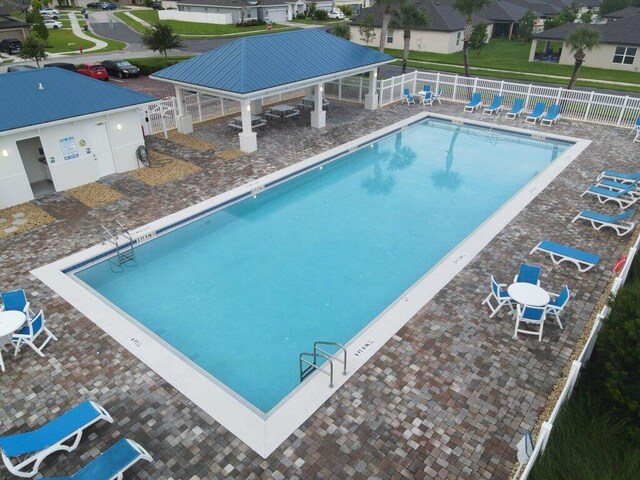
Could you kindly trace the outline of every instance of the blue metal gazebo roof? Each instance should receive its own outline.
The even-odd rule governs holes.
[[[317,29],[305,30],[245,37],[155,73],[151,77],[171,82],[202,87],[239,96],[284,86],[307,80],[359,69],[364,71],[364,67],[373,67],[396,60],[395,58]]]
[[[8,73],[0,75],[0,88],[3,108],[6,114],[0,116],[0,132],[96,113],[147,103],[156,99],[148,95],[136,92],[59,68],[44,68],[40,69]]]

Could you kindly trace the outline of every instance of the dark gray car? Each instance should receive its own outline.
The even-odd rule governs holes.
[[[101,63],[105,68],[110,75],[118,76],[119,78],[130,77],[135,77],[139,76],[140,70],[139,68],[131,64],[125,60],[106,60]]]
[[[12,65],[7,68],[7,72],[14,72],[32,70],[33,70],[38,68],[33,66],[27,65]]]
[[[9,39],[3,39],[0,43],[0,51],[5,52],[12,55],[18,53],[22,46],[22,42],[14,37]]]

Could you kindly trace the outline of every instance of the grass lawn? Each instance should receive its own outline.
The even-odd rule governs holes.
[[[306,18],[304,19],[297,19],[297,18],[290,21],[292,23],[306,24],[315,25],[334,25],[343,22],[344,20],[329,19],[325,20],[318,20]]]
[[[210,36],[236,34],[268,33],[266,26],[242,27],[238,27],[234,24],[224,25],[178,21],[174,20],[163,20],[162,23],[171,25],[174,32],[181,35],[200,36]],[[151,24],[159,22],[158,11],[154,10],[139,10],[130,12],[130,13]],[[128,16],[123,13],[116,13],[116,16],[132,28],[140,33],[144,32],[145,27]],[[280,29],[286,29],[286,26],[274,24],[272,27],[274,31]]]
[[[156,56],[158,57],[134,58],[127,58],[126,60],[132,64],[140,68],[141,74],[148,75],[167,67],[175,64],[187,59],[192,58],[191,56],[180,56],[170,57]]]
[[[535,62],[528,62],[530,43],[504,40],[500,39],[492,39],[481,51],[479,57],[474,51],[470,52],[469,59],[471,67],[480,67],[527,73],[535,73],[565,76],[569,77],[574,66]],[[640,74],[636,72],[602,69],[590,67],[582,67],[578,78],[604,80],[640,84]],[[462,51],[451,54],[441,54],[426,52],[419,52],[411,51],[409,59],[413,60],[434,62],[459,66],[463,65],[463,55]],[[387,49],[386,52],[397,57],[402,58],[402,50]],[[491,76],[497,77],[497,72],[492,72]],[[434,66],[435,69],[443,69],[438,66]],[[424,64],[421,68],[428,68]],[[517,78],[511,74],[510,78]]]
[[[78,51],[80,47],[86,49],[95,45],[93,43],[75,36],[71,30],[61,29],[49,30],[49,37],[47,41],[47,46],[46,51],[50,53],[56,53],[74,51]]]

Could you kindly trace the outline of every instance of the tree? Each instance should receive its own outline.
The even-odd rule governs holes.
[[[164,54],[165,58],[167,57],[167,50],[178,48],[182,47],[182,41],[178,35],[173,33],[172,27],[169,24],[157,23],[149,29],[146,29],[142,37],[142,41],[145,46],[150,49]]]
[[[45,44],[46,46],[49,36],[49,32],[44,24],[44,20],[42,16],[38,14],[38,20],[32,23],[31,31],[46,43]]]
[[[374,30],[375,19],[373,14],[367,14],[363,19],[361,24],[359,28],[360,39],[366,43],[369,47],[370,42],[375,40],[376,34]]]
[[[577,12],[575,10],[572,6],[564,7],[558,16],[558,24],[560,25],[568,23],[572,23],[576,20],[577,16]]]
[[[573,72],[567,88],[571,89],[575,86],[577,79],[579,70],[584,61],[587,52],[598,46],[600,43],[600,35],[599,31],[592,27],[581,25],[567,36],[565,43],[570,50],[574,55],[575,62]]]
[[[587,11],[585,11],[580,17],[580,21],[585,24],[591,24],[593,20],[593,12],[589,10]]]
[[[389,28],[389,24],[392,15],[395,8],[398,4],[400,0],[376,0],[376,4],[382,8],[383,13],[381,29],[380,33],[379,46],[379,51],[384,52],[386,42]]]
[[[519,22],[515,35],[518,40],[523,41],[529,41],[532,35],[536,17],[533,11],[530,9],[525,12],[525,13]]]
[[[603,16],[607,14],[630,6],[633,4],[632,0],[602,0],[599,10],[599,15]]]
[[[466,17],[464,32],[463,53],[465,76],[469,77],[469,69],[468,52],[470,44],[470,39],[473,28],[473,16],[483,10],[489,4],[490,0],[454,0],[453,5],[454,9],[456,10]]]
[[[402,67],[402,74],[406,73],[406,67],[409,55],[411,34],[412,30],[417,30],[426,28],[429,24],[429,20],[428,15],[425,9],[413,3],[407,2],[403,2],[393,13],[389,23],[389,27],[403,30],[404,45]]]
[[[477,56],[479,56],[482,48],[485,46],[488,38],[487,26],[484,22],[480,22],[473,28],[472,33],[470,37],[470,49],[477,51]]]
[[[36,35],[29,35],[24,41],[19,53],[20,58],[25,59],[32,60],[36,61],[38,68],[40,67],[40,61],[47,58],[46,50],[45,52],[46,45],[45,41]]]
[[[332,33],[337,36],[343,38],[347,40],[350,40],[350,29],[346,22],[341,22],[337,24],[334,27],[331,32]]]

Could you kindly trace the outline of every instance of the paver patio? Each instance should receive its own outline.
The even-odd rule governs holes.
[[[136,440],[150,451],[155,463],[135,465],[124,478],[191,480],[222,478],[338,479],[455,478],[507,478],[515,460],[514,444],[533,425],[607,283],[612,268],[628,243],[609,231],[596,232],[586,224],[569,223],[579,209],[596,207],[595,201],[578,197],[604,167],[637,171],[638,143],[634,146],[624,130],[561,120],[557,126],[533,128],[594,140],[593,144],[505,228],[466,268],[265,461],[29,273],[35,268],[100,242],[100,225],[117,218],[131,229],[320,152],[376,130],[423,109],[399,104],[370,113],[361,107],[332,101],[325,129],[318,131],[297,123],[270,127],[258,135],[259,151],[228,160],[156,137],[147,139],[151,148],[197,165],[201,170],[183,178],[153,188],[124,173],[103,180],[125,195],[111,204],[92,209],[63,193],[34,202],[57,220],[27,233],[0,240],[0,289],[26,288],[34,308],[44,308],[50,327],[59,340],[48,345],[44,360],[27,350],[15,358],[5,355],[7,370],[0,378],[3,414],[0,418],[0,432],[13,433],[30,429],[88,397],[106,406],[117,422],[93,427],[74,453],[54,455],[40,469],[47,476],[62,476],[73,472],[123,436]],[[575,294],[563,319],[564,331],[549,323],[541,343],[532,337],[513,339],[513,321],[506,314],[490,319],[481,302],[488,292],[490,273],[508,281],[524,260],[543,266],[542,286],[556,293],[567,283]],[[545,238],[600,254],[601,264],[583,275],[570,265],[555,267],[543,255],[528,256],[529,249]],[[216,144],[216,151],[237,148],[237,135],[222,122],[199,129],[193,135]],[[431,111],[462,116],[462,105],[443,102]],[[497,121],[477,114],[466,114],[473,119]],[[606,205],[598,210],[611,212],[616,209]],[[0,466],[0,479],[9,474]],[[514,123],[524,128],[523,119]]]

